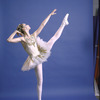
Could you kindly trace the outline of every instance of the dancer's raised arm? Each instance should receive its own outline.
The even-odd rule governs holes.
[[[53,15],[57,13],[55,13],[56,9],[54,9],[47,17],[41,24],[39,27],[32,35],[36,36],[35,37],[39,35],[39,34],[42,30],[49,20],[52,14]]]
[[[22,35],[22,33],[16,30],[9,36],[9,38],[7,40],[8,42],[15,43],[21,42],[23,39],[23,37],[14,38],[15,35],[18,34]]]

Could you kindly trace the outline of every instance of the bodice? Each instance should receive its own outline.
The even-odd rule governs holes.
[[[34,36],[32,36],[29,38],[24,37],[27,44],[30,45],[34,45],[35,47],[36,41]]]
[[[23,37],[25,38],[25,42],[21,42],[26,52],[32,57],[34,56],[34,57],[40,54],[39,50],[38,49],[35,37],[31,35],[31,37],[29,38]]]

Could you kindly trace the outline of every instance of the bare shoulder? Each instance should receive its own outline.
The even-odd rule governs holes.
[[[36,38],[37,36],[37,32],[36,31],[32,34],[30,35],[33,36]]]

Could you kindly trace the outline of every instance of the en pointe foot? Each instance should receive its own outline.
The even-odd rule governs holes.
[[[69,14],[67,13],[64,18],[62,23],[66,25],[68,25],[69,24],[68,19]]]

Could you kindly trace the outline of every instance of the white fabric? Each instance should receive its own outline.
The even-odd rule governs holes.
[[[47,61],[47,59],[50,55],[51,52],[50,51],[48,46],[46,42],[41,39],[39,38],[41,37],[37,37],[35,41],[35,39],[32,35],[32,38],[30,39],[26,39],[26,41],[27,43],[22,42],[22,44],[25,50],[28,54],[29,55],[23,65],[21,69],[23,71],[28,71],[32,68],[34,68],[39,64],[43,63],[43,62]],[[40,51],[39,50],[37,46],[38,45],[42,48],[40,49],[46,50],[46,53],[44,53]],[[42,57],[37,56],[39,55]]]

